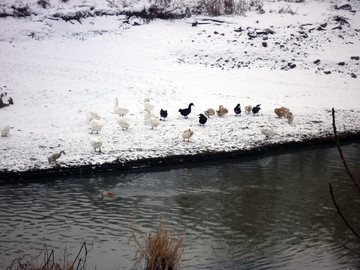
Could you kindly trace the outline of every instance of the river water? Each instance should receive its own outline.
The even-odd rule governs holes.
[[[342,209],[354,226],[360,231],[360,196],[347,176],[336,148],[313,147],[290,152],[237,160],[168,167],[163,169],[63,178],[56,178],[13,185],[9,184],[0,186],[0,269],[5,269],[13,259],[25,254],[37,255],[45,244],[50,249],[54,249],[56,258],[61,258],[65,248],[75,257],[81,245],[85,240],[90,251],[87,257],[87,269],[132,269],[137,246],[133,242],[129,242],[131,221],[145,233],[155,231],[162,219],[168,229],[176,228],[176,235],[183,235],[185,251],[181,263],[182,269],[360,269],[360,257],[346,250],[341,244],[360,250],[360,243],[346,227],[334,208],[329,191],[328,182],[332,181],[335,194]],[[360,179],[360,144],[354,143],[342,147],[353,174]],[[99,190],[114,191],[115,195],[101,199]]]

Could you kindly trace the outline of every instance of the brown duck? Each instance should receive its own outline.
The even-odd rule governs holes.
[[[223,105],[220,105],[219,108],[220,109],[216,111],[218,116],[222,117],[223,116],[228,113],[228,109],[223,107]]]

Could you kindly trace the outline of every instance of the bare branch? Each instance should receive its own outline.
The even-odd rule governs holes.
[[[344,247],[354,253],[360,255],[360,252],[343,244]]]
[[[360,186],[358,182],[356,181],[354,177],[350,171],[348,167],[345,159],[341,148],[340,146],[339,139],[337,135],[337,132],[335,122],[335,111],[333,107],[332,110],[333,126],[334,134],[335,138],[337,147],[342,161],[345,168],[347,172],[347,173],[356,187],[360,193]]]
[[[360,239],[360,235],[351,225],[342,213],[335,199],[334,192],[333,194],[333,189],[331,183],[329,183],[330,191],[331,196],[334,204],[336,208],[338,213],[346,224],[348,228],[352,231],[355,236]]]

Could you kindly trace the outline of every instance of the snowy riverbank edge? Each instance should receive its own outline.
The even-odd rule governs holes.
[[[81,176],[107,172],[132,172],[135,170],[140,170],[152,168],[161,168],[166,166],[190,164],[214,161],[228,160],[240,158],[254,157],[292,151],[312,146],[335,146],[336,144],[333,134],[332,136],[315,137],[298,141],[279,143],[269,143],[245,150],[201,152],[203,153],[184,155],[175,155],[163,157],[146,158],[121,162],[117,160],[101,164],[93,164],[74,166],[60,166],[44,169],[32,169],[25,171],[8,171],[6,170],[0,171],[0,184],[11,183],[15,183],[34,180],[44,180],[49,177],[58,177]],[[348,132],[338,133],[339,140],[341,145],[359,141],[360,139],[360,131]]]

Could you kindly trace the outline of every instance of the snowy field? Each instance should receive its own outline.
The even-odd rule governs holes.
[[[53,8],[25,18],[0,17],[0,93],[5,104],[11,96],[14,104],[0,108],[0,127],[9,123],[11,130],[7,137],[0,137],[0,171],[20,172],[53,168],[56,164],[49,164],[47,157],[62,150],[66,153],[58,159],[60,168],[92,164],[99,165],[116,161],[125,162],[157,157],[254,149],[269,144],[279,144],[325,137],[332,134],[331,108],[335,107],[338,132],[358,133],[360,129],[360,59],[360,1],[347,1],[356,12],[334,8],[339,1],[308,1],[304,3],[264,2],[264,14],[249,11],[245,16],[193,17],[177,20],[155,20],[145,24],[139,17],[127,20],[125,16],[99,16],[65,22],[50,16]],[[160,109],[168,110],[168,117],[152,130],[145,120],[144,101],[146,97],[154,106],[153,113],[159,116]],[[218,109],[221,104],[230,111],[223,117],[212,115],[204,126],[199,125],[198,114],[209,108]],[[91,110],[99,114],[104,125],[98,134],[91,134],[85,113]],[[119,100],[119,106],[128,108],[129,112],[124,118],[130,125],[128,130],[122,130],[117,123],[118,116],[113,112],[116,96]],[[289,108],[295,117],[291,124],[284,118],[278,118],[273,109],[283,106]],[[261,104],[259,115],[245,114],[244,106]],[[102,153],[95,152],[89,141],[95,137],[102,139]],[[193,102],[194,106],[188,118],[181,116],[178,110]],[[189,142],[183,142],[182,133],[186,128],[195,131]],[[261,131],[262,127],[270,127],[275,133],[267,141]],[[233,110],[237,103],[241,104],[242,113],[237,117]],[[102,9],[108,8],[101,0],[93,4]],[[296,13],[278,13],[283,7]],[[1,8],[9,8],[11,1],[6,0]],[[70,8],[63,7],[61,12],[71,12]],[[133,26],[136,21],[141,26]]]

